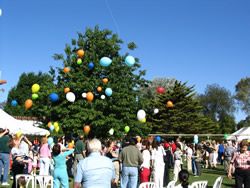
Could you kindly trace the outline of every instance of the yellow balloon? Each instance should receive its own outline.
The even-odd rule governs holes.
[[[145,123],[146,123],[146,118],[144,118],[140,120],[140,122]]]
[[[54,127],[56,127],[54,128],[59,127],[59,123],[58,122],[54,122]]]
[[[74,140],[73,140],[70,142],[73,143],[74,146]]]
[[[20,138],[22,135],[22,131],[20,129],[19,132],[18,130],[16,134],[17,138]]]
[[[59,127],[55,127],[55,131],[58,132],[59,131]]]
[[[33,84],[31,90],[32,88],[32,93],[37,93],[40,89],[40,88],[39,84]]]

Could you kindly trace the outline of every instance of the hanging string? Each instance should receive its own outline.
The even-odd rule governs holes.
[[[116,28],[118,36],[119,34],[120,36],[120,32],[118,24],[113,14],[112,10],[109,5],[108,0],[105,0],[105,3],[107,8],[109,12],[113,22]]]

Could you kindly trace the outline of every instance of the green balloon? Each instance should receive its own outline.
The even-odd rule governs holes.
[[[32,99],[35,100],[39,97],[39,95],[35,93],[36,94],[32,94]]]
[[[125,126],[124,130],[125,130],[126,133],[128,133],[130,129],[130,127],[129,126]]]
[[[227,139],[228,138],[228,134],[224,134],[224,139]]]
[[[80,65],[82,64],[82,59],[78,58],[80,59],[77,59],[77,64]]]

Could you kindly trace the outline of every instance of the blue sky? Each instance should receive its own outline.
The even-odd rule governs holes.
[[[6,90],[0,94],[0,101],[6,100],[8,92],[12,87],[16,85],[19,77],[24,72],[47,72],[50,66],[62,66],[59,62],[54,61],[52,57],[53,53],[62,53],[66,43],[70,43],[71,39],[76,37],[76,32],[83,32],[86,27],[93,27],[98,24],[102,28],[108,28],[119,34],[126,44],[133,40],[139,47],[131,54],[139,58],[143,69],[147,70],[146,78],[165,77],[175,78],[182,81],[187,81],[190,86],[194,85],[197,92],[202,94],[208,84],[216,83],[224,87],[233,93],[237,82],[242,78],[250,76],[250,0],[244,0],[129,0],[88,0],[73,0],[69,1],[49,0],[11,0],[0,0],[0,7],[2,14],[0,21],[0,68],[2,79],[6,79],[8,83],[0,87]],[[243,119],[245,115],[239,112],[236,116],[237,120]]]

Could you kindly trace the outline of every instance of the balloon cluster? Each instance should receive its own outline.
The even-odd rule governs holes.
[[[59,132],[60,129],[59,124],[58,122],[53,122],[55,123],[49,122],[48,123],[48,127],[52,133],[55,129],[56,134],[58,132]]]

